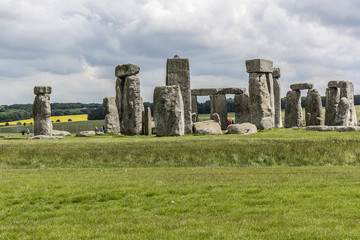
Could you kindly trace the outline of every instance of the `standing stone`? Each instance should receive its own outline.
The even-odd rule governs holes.
[[[302,112],[301,101],[301,92],[298,90],[294,91],[288,91],[286,96],[285,113],[285,128],[297,127],[301,127],[303,122]]]
[[[251,105],[251,123],[255,124],[258,129],[271,129],[273,126],[273,120],[271,104],[271,97],[268,89],[268,80],[269,74],[261,73],[249,73],[249,93]]]
[[[333,87],[330,87],[326,89],[326,95],[325,114],[325,125],[328,126],[334,126],[335,124],[335,120],[337,113],[338,105],[340,101],[340,98],[338,89]]]
[[[142,112],[143,106],[141,101],[140,90],[140,79],[136,76],[129,76],[125,78],[125,80],[122,95],[122,100],[121,105],[122,112],[121,116],[123,123],[124,129],[123,133],[126,135],[138,135],[141,133],[142,125]]]
[[[196,95],[192,95],[191,98],[191,107],[193,119],[193,122],[197,122],[199,121],[198,116],[197,98],[197,96]]]
[[[118,110],[116,104],[116,98],[114,97],[105,97],[103,100],[103,105],[105,109],[106,114],[105,119],[105,133],[120,133],[120,129],[119,118]]]
[[[306,127],[307,126],[322,125],[322,105],[321,96],[317,90],[315,89],[309,89],[307,95],[305,105]]]
[[[249,122],[251,122],[251,116],[250,103],[250,99],[248,93],[245,93],[241,94],[236,94],[234,100],[235,119],[235,123],[238,124]]]
[[[212,115],[211,113],[210,119],[217,122],[221,127],[221,119],[218,113],[213,113]]]
[[[346,97],[349,101],[349,111],[348,116],[349,120],[348,122],[348,126],[356,126],[357,124],[357,119],[355,107],[354,102],[354,87],[352,82],[348,81],[341,81],[340,94],[340,98]]]
[[[123,92],[125,80],[124,78],[117,78],[116,82],[116,86],[115,90],[116,94],[116,103],[118,111],[119,117],[120,132],[123,133],[124,131],[124,125],[122,117],[122,111],[123,113],[122,104]]]
[[[51,91],[52,90],[50,86],[35,86],[34,89],[34,94],[36,95],[34,101],[33,107],[34,129],[34,135],[51,135],[52,128],[51,115],[50,97]]]
[[[175,85],[176,86],[167,86],[157,87],[154,89],[153,106],[156,134],[158,136],[179,136],[184,135],[184,109],[181,91],[179,86]]]
[[[280,73],[280,69],[278,68],[274,68],[273,73],[273,79],[274,83],[273,85],[274,91],[274,95],[275,117],[274,124],[276,125],[274,126],[279,128],[282,127],[282,121],[281,102],[281,92],[280,81],[279,79],[281,75]]]
[[[210,95],[210,101],[211,115],[215,113],[218,113],[220,117],[221,123],[221,128],[222,130],[226,130],[227,128],[227,104],[226,95]]]
[[[186,58],[181,58],[175,54],[174,58],[167,59],[166,83],[167,86],[177,85],[180,86],[183,101],[184,111],[185,133],[192,133],[192,122],[191,99],[190,73],[189,60]]]
[[[255,59],[253,60],[247,60],[246,63],[247,72],[249,73],[249,93],[251,105],[251,123],[255,124],[257,128],[262,129],[271,129],[274,125],[274,116],[275,112],[274,107],[274,102],[273,79],[272,75],[273,71],[273,62],[268,60],[260,59]]]
[[[342,97],[338,105],[337,113],[335,119],[335,126],[349,126],[349,125],[350,117],[349,119],[350,107],[351,105],[349,99],[345,97]]]
[[[146,107],[144,111],[143,112],[143,117],[142,121],[143,127],[142,126],[143,131],[143,135],[152,135],[152,122],[151,111],[150,107]]]

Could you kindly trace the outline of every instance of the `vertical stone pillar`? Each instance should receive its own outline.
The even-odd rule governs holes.
[[[185,133],[192,133],[192,122],[191,99],[190,73],[189,60],[186,58],[181,58],[177,55],[175,55],[174,58],[167,59],[166,76],[166,86],[178,85],[180,87],[183,101],[184,111],[185,129]]]
[[[234,100],[235,119],[235,123],[239,124],[248,122],[249,124],[251,121],[251,116],[250,103],[250,99],[248,93],[244,93],[242,94],[236,94]]]
[[[286,96],[285,115],[285,128],[297,127],[301,127],[303,123],[302,109],[301,104],[301,94],[300,90],[295,90],[291,91],[288,91]]]
[[[274,126],[273,105],[274,101],[273,92],[271,89],[273,85],[273,80],[272,76],[273,68],[273,62],[268,60],[260,59],[255,59],[253,60],[247,60],[246,63],[247,72],[249,73],[249,93],[251,105],[251,123],[255,124],[259,129],[270,129]]]
[[[210,95],[210,101],[211,115],[215,113],[218,113],[220,117],[221,123],[221,128],[222,130],[226,130],[227,128],[227,104],[226,95],[222,94],[218,95]]]
[[[356,126],[357,124],[357,119],[355,107],[354,102],[354,87],[352,82],[348,81],[341,81],[340,94],[340,99],[344,97],[348,99],[349,103],[349,114],[348,112],[349,118],[348,125],[351,126]]]
[[[140,94],[140,79],[136,76],[127,76],[125,80],[122,99],[122,119],[124,126],[124,135],[138,135],[141,133],[142,125],[142,111],[143,107]]]
[[[196,95],[192,95],[191,98],[191,105],[192,115],[196,117],[193,117],[193,122],[198,122],[199,118],[198,120],[198,112],[197,101],[197,97]]]
[[[347,97],[342,97],[338,105],[337,112],[335,119],[335,126],[350,126],[350,116],[349,118],[350,112],[350,106],[351,106],[350,102]]]
[[[281,102],[281,90],[280,81],[279,79],[281,75],[280,70],[279,68],[274,68],[273,73],[273,77],[274,85],[273,83],[274,95],[274,123],[275,127],[282,127],[282,121]]]
[[[321,96],[317,90],[315,89],[309,89],[307,95],[305,105],[305,112],[306,126],[309,126],[322,125],[322,105]]]
[[[105,109],[106,113],[105,120],[105,130],[104,128],[105,133],[120,133],[119,115],[115,99],[117,98],[113,97],[105,97],[103,100],[103,105]]]
[[[326,94],[325,113],[325,125],[328,126],[334,126],[335,124],[335,120],[337,112],[338,105],[340,101],[340,97],[338,89],[333,87],[329,88],[326,89]]]
[[[143,134],[146,135],[152,135],[152,124],[151,111],[150,107],[146,107],[144,111],[143,112],[143,119],[142,123],[143,125],[142,130],[143,128]]]
[[[156,132],[156,136],[179,136],[184,135],[184,109],[182,97],[180,87],[176,85],[172,86],[168,86],[156,87],[154,90],[153,104],[154,117]]]
[[[34,135],[51,135],[52,129],[51,115],[50,96],[52,89],[50,86],[35,86],[34,89],[34,94],[36,95],[34,101],[33,107],[34,129]]]

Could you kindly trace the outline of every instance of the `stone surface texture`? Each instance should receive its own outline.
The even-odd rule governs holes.
[[[349,122],[350,120],[349,116],[350,108],[350,102],[346,97],[342,97],[338,105],[337,112],[335,119],[335,126],[349,126]]]
[[[192,117],[192,122],[197,122],[199,121],[198,114],[197,100],[197,96],[193,95],[191,97],[191,101]]]
[[[301,92],[299,91],[288,91],[286,96],[285,113],[285,128],[300,127],[302,126],[303,122],[302,112],[301,101]]]
[[[322,125],[322,105],[321,96],[319,92],[315,89],[310,89],[307,94],[305,105],[305,106],[306,126],[321,125]]]
[[[140,67],[138,65],[132,64],[128,63],[130,64],[126,64],[118,65],[115,69],[115,76],[119,78],[124,78],[128,76],[136,75],[140,71]]]
[[[291,84],[290,86],[291,90],[295,91],[300,90],[305,90],[312,89],[314,85],[313,83],[298,83],[294,84]]]
[[[235,121],[235,123],[240,124],[240,123],[251,122],[251,117],[250,102],[250,98],[248,93],[245,93],[241,94],[236,94],[234,100]]]
[[[116,100],[115,98],[117,109],[118,109],[119,119],[120,128],[120,132],[124,132],[124,125],[122,117],[122,112],[123,112],[122,108],[122,104],[123,92],[125,80],[124,78],[117,78],[116,83],[115,91],[116,95]]]
[[[120,127],[119,116],[117,107],[116,102],[116,98],[114,97],[105,97],[103,100],[103,104],[105,111],[106,114],[105,119],[105,130],[104,128],[105,133],[120,133]]]
[[[41,139],[47,139],[52,140],[63,139],[63,136],[58,136],[42,135],[36,135],[32,137],[27,138],[30,140]]]
[[[274,76],[273,80],[274,84],[273,83],[274,93],[274,105],[275,109],[274,114],[275,114],[274,119],[274,126],[280,128],[278,127],[282,127],[282,120],[281,101],[281,90],[280,81],[278,77],[276,79]],[[279,70],[279,74],[275,76],[280,76],[280,68]]]
[[[182,58],[175,56],[176,57],[167,59],[166,74],[166,85],[171,86],[176,85],[180,87],[183,101],[184,113],[185,129],[185,133],[192,133],[192,122],[191,99],[191,94],[190,75],[190,71],[189,60],[186,58]]]
[[[349,101],[348,124],[349,126],[353,126],[357,125],[357,119],[355,107],[354,102],[354,87],[352,82],[348,81],[341,81],[342,88],[341,86],[340,91],[340,98],[346,97]]]
[[[48,92],[51,92],[51,87],[45,86],[36,86],[34,89],[34,93],[38,93],[35,97],[33,105],[33,109],[34,127],[34,135],[51,135],[52,128],[51,115],[50,96]]]
[[[271,129],[273,126],[273,121],[271,97],[269,90],[268,82],[271,74],[259,73],[249,73],[249,94],[251,105],[251,123],[255,124],[258,129]]]
[[[269,60],[261,59],[254,59],[252,60],[246,60],[246,68],[248,73],[272,73],[273,71],[273,62]]]
[[[280,68],[273,68],[273,78],[280,78],[281,76]]]
[[[358,126],[308,126],[304,127],[305,130],[316,131],[335,131],[339,132],[356,131],[360,131],[360,127]]]
[[[71,136],[71,133],[67,131],[52,130],[52,136]]]
[[[337,88],[327,88],[326,90],[326,94],[325,113],[325,125],[330,126],[335,126],[335,120],[337,113],[338,105],[340,101],[340,97],[339,92]]]
[[[239,124],[232,124],[227,127],[228,132],[226,133],[233,134],[238,134],[240,133],[244,135],[252,134],[257,133],[257,128],[254,124],[248,123],[243,123]]]
[[[227,104],[226,95],[211,95],[210,98],[210,114],[218,113],[220,117],[221,123],[221,128],[222,130],[226,130],[227,126],[227,113],[228,115],[227,108]]]
[[[172,86],[163,86],[154,88],[153,106],[156,134],[158,136],[179,136],[184,135],[184,109],[181,91],[180,87],[177,85]]]
[[[125,78],[125,80],[122,94],[122,98],[121,109],[122,109],[121,120],[123,124],[124,129],[122,133],[126,135],[140,135],[142,128],[142,111],[143,107],[140,92],[140,80],[137,76],[129,76]]]
[[[143,112],[143,122],[142,120],[143,128],[143,134],[146,135],[152,135],[152,120],[151,111],[150,107],[146,107],[144,111]]]
[[[235,87],[231,88],[204,88],[192,89],[191,91],[191,95],[196,96],[206,96],[214,95],[233,94],[241,94],[245,92],[246,92],[246,88],[240,88]]]
[[[210,121],[197,122],[193,124],[193,132],[197,134],[214,135],[219,135],[223,134],[219,123],[213,120],[208,120]]]
[[[221,119],[218,113],[214,113],[210,115],[210,120],[214,120],[215,121],[221,125]]]

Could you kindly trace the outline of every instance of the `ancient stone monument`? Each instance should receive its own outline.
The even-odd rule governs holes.
[[[147,107],[143,112],[143,117],[142,121],[143,127],[142,126],[143,131],[143,135],[152,135],[152,120],[151,111],[150,107]]]
[[[184,113],[185,129],[185,133],[192,133],[192,114],[191,107],[192,101],[191,97],[190,74],[189,60],[186,58],[181,58],[177,55],[175,55],[174,58],[167,59],[166,72],[166,85],[171,86],[176,85],[180,87],[183,101]]]
[[[274,95],[274,103],[275,111],[274,109],[275,117],[275,123],[274,121],[275,127],[282,127],[282,123],[281,104],[281,89],[280,82],[279,78],[281,77],[280,68],[274,68],[273,71],[273,79],[274,85],[273,83]]]
[[[35,86],[34,89],[35,98],[33,106],[34,129],[34,135],[51,135],[52,128],[51,115],[50,97],[51,91],[52,90],[50,86]]]
[[[248,122],[249,124],[251,121],[251,106],[250,99],[248,93],[245,92],[241,94],[236,94],[234,100],[235,119],[235,123],[239,124]]]
[[[117,77],[116,84],[116,104],[118,109],[120,126],[120,130],[122,134],[129,135],[137,135],[141,133],[142,125],[142,116],[143,106],[140,91],[140,79],[135,75],[140,71],[140,67],[136,65],[132,64],[125,64],[119,65],[115,68],[115,76]]]
[[[322,105],[321,96],[319,92],[315,89],[309,89],[307,95],[305,103],[305,114],[306,126],[313,126],[322,125]]]
[[[274,122],[275,111],[274,100],[273,77],[272,78],[273,70],[273,62],[268,60],[260,59],[255,59],[253,60],[246,60],[246,67],[249,74],[249,94],[251,106],[251,123],[255,124],[257,128],[262,129],[271,129],[275,125]]]
[[[155,87],[154,91],[153,104],[154,117],[156,133],[156,136],[179,136],[184,135],[184,109],[181,91],[178,85],[172,86],[165,86]]]
[[[227,126],[227,113],[228,115],[227,108],[227,104],[226,95],[222,94],[220,95],[210,95],[210,101],[211,115],[218,113],[221,123],[221,128],[222,130],[226,130]]]
[[[195,134],[214,135],[222,135],[223,133],[221,129],[220,125],[217,121],[213,120],[210,120],[206,121],[193,123],[193,131]]]
[[[105,133],[120,133],[120,127],[119,116],[117,106],[115,101],[115,97],[105,97],[103,100],[103,105],[105,109],[106,114],[105,119],[105,130],[104,128]]]
[[[286,96],[285,113],[285,128],[297,127],[301,127],[302,125],[303,120],[301,102],[301,94],[300,90],[296,90],[292,91],[288,91]]]
[[[354,87],[352,82],[346,81],[330,81],[326,90],[326,102],[325,121],[325,125],[330,126],[357,126],[357,120],[355,108],[354,103]],[[338,87],[341,90],[339,95]]]

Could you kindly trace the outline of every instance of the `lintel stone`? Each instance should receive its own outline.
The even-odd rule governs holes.
[[[291,84],[290,87],[293,91],[302,90],[311,89],[315,86],[314,85],[313,83],[298,83],[296,84]]]
[[[273,78],[280,78],[281,76],[280,68],[274,68],[273,71]]]
[[[196,96],[206,96],[215,95],[234,94],[242,94],[246,92],[246,88],[200,88],[198,89],[192,89],[191,91],[191,95]]]
[[[248,73],[272,73],[273,71],[273,62],[269,60],[263,59],[254,59],[252,60],[246,60],[246,68]]]
[[[348,81],[337,81],[333,80],[335,81],[329,81],[328,83],[328,87],[331,88],[343,88],[347,86],[347,85],[351,83]]]
[[[124,78],[128,76],[136,75],[140,71],[140,67],[138,65],[132,64],[128,63],[130,64],[126,64],[118,65],[115,69],[115,76],[117,77]]]

